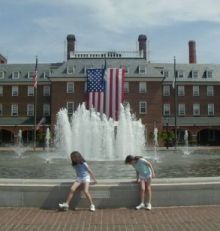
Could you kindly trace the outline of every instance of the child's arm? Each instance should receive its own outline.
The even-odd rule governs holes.
[[[152,165],[149,161],[146,160],[146,166],[147,164],[150,168],[152,172],[152,177],[155,177],[155,173]]]
[[[94,183],[98,183],[97,182],[96,178],[93,172],[89,166],[87,166],[88,171],[94,182]]]

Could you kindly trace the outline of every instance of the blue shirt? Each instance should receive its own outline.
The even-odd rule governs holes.
[[[141,158],[137,160],[133,165],[133,166],[139,175],[139,177],[151,177],[152,175],[151,170],[147,163],[147,161],[143,158]]]
[[[73,166],[75,169],[77,177],[82,178],[84,178],[90,176],[88,170],[88,164],[85,162],[83,162],[83,163],[75,165],[76,166]]]

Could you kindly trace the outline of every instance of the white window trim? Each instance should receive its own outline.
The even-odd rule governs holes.
[[[18,104],[12,104],[11,107],[11,116],[15,117],[18,116]],[[13,113],[13,111],[14,105],[15,107],[17,110],[16,109],[16,114]]]
[[[145,101],[139,101],[139,114],[147,114],[147,102]],[[142,108],[141,105],[144,104],[145,104],[145,112],[142,112],[141,109]]]
[[[200,104],[196,103],[194,104],[193,105],[193,116],[200,116]],[[198,106],[198,108],[195,107]],[[198,113],[195,112],[198,111]],[[196,109],[197,109],[197,110],[196,111]]]
[[[138,73],[141,74],[146,74],[146,71],[147,69],[145,65],[139,65],[138,68]]]
[[[178,91],[177,94],[178,92],[178,96],[185,96],[185,86],[180,85],[177,87]],[[183,91],[178,90],[181,89],[182,87]]]
[[[207,96],[214,96],[214,86],[213,86],[209,85],[211,86],[207,86]],[[211,87],[212,91],[208,90],[209,87],[210,89]],[[208,93],[211,92],[211,94]]]
[[[200,90],[199,86],[193,86],[193,96],[197,96],[195,97],[200,96]],[[198,92],[198,94],[195,94],[195,92]],[[197,88],[197,91],[194,89]]]
[[[215,104],[212,103],[208,104],[208,109],[207,107],[208,111],[208,116],[214,116],[215,112],[214,105]],[[211,111],[209,110],[211,105],[213,106],[210,108],[214,109]]]
[[[163,96],[170,96],[170,85],[163,85]],[[168,94],[166,94],[167,91]]]
[[[147,83],[142,81],[142,82],[139,82],[139,93],[147,93]],[[142,85],[144,85],[142,86]],[[144,87],[143,86],[144,86]],[[143,87],[143,88],[142,88]]]
[[[72,115],[72,114],[74,111],[74,102],[72,101],[68,101],[66,105],[67,109],[67,111],[68,115]],[[70,113],[68,109],[69,109],[68,105],[71,104],[73,105],[73,110],[72,108],[73,112]]]
[[[163,115],[166,116],[170,116],[171,112],[170,108],[170,104],[165,103],[164,105],[163,103]],[[169,113],[164,113],[167,111]],[[164,110],[167,109],[169,110]],[[169,107],[166,107],[167,106]]]
[[[27,104],[27,116],[34,116],[34,108],[34,104]],[[33,109],[33,110],[30,110],[30,108]]]
[[[50,104],[43,104],[43,115],[46,116],[50,116]]]
[[[19,79],[20,75],[20,72],[18,71],[16,71],[12,73],[12,79]],[[16,72],[17,75],[15,75]]]
[[[5,75],[5,72],[4,71],[0,71],[0,79],[4,79]]]
[[[43,96],[50,96],[50,86],[43,86]]]
[[[15,97],[19,95],[19,87],[17,86],[12,86],[12,90],[11,94],[14,98]],[[15,94],[14,96],[14,92],[17,92],[16,96]],[[16,91],[13,89],[18,89]]]
[[[178,115],[181,116],[185,116],[186,113],[185,104],[179,104],[178,107]],[[183,106],[183,110],[184,109],[182,113],[180,109],[181,109],[181,106]]]
[[[34,87],[32,86],[28,86],[27,91],[27,95],[30,96],[34,96]],[[30,90],[31,89],[33,90]],[[30,95],[30,93],[31,93],[31,94]]]
[[[75,89],[74,90],[75,86],[74,82],[67,82],[66,88],[66,92],[70,94],[74,93]],[[70,92],[69,89],[69,87],[68,87],[71,83],[73,86],[73,91]]]
[[[177,77],[180,78],[184,78],[185,74],[184,76],[184,71],[182,70],[178,70],[177,73]]]

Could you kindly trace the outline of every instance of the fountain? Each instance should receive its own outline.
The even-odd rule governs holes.
[[[189,155],[190,154],[188,140],[188,132],[186,129],[184,135],[185,148],[184,153],[185,155]]]
[[[53,151],[49,148],[50,134],[49,128],[47,131],[46,140],[46,152],[33,151],[26,153],[25,158],[16,158],[12,151],[0,155],[0,189],[0,206],[20,206],[50,208],[56,208],[57,202],[62,201],[74,177],[74,173],[71,165],[69,161],[69,154],[74,150],[80,151],[91,166],[98,180],[98,186],[91,186],[91,191],[97,207],[103,208],[124,207],[133,207],[138,201],[138,188],[136,183],[130,181],[135,178],[135,173],[130,167],[125,165],[123,160],[127,154],[142,155],[151,160],[156,159],[161,159],[153,164],[156,171],[157,178],[152,180],[152,186],[157,196],[152,201],[154,206],[167,206],[211,204],[220,204],[219,196],[220,188],[219,179],[220,171],[219,167],[220,163],[219,150],[215,151],[199,150],[183,158],[184,154],[176,150],[159,150],[158,145],[158,130],[155,126],[154,133],[154,147],[155,153],[150,156],[146,150],[145,143],[145,130],[140,120],[136,120],[134,116],[130,112],[130,108],[121,106],[119,120],[117,123],[104,115],[91,110],[86,110],[85,105],[81,104],[73,114],[70,121],[66,109],[61,109],[57,115],[56,133],[55,140],[57,150]],[[20,141],[17,145],[15,151],[17,154],[18,146],[22,144],[22,132],[19,132]],[[188,133],[185,132],[185,143],[188,147]],[[80,207],[87,206],[82,197]]]
[[[57,148],[68,156],[72,151],[77,150],[83,154],[87,160],[123,160],[128,154],[141,155],[145,149],[145,129],[141,121],[135,119],[134,115],[131,115],[129,106],[126,107],[120,106],[120,111],[119,120],[117,123],[110,118],[109,119],[103,114],[98,113],[94,110],[87,110],[84,104],[78,106],[77,110],[73,113],[70,123],[66,109],[62,109],[57,113],[56,135],[55,142]]]
[[[154,131],[153,139],[154,141],[154,160],[157,161],[158,161],[158,155],[157,151],[158,143],[158,130],[155,126]]]

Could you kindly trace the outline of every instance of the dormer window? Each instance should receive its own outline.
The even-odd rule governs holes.
[[[206,77],[208,78],[212,78],[213,76],[213,71],[211,70],[207,70],[206,73]]]
[[[12,79],[19,79],[20,73],[21,72],[16,71],[12,73]]]
[[[69,74],[73,74],[75,71],[75,67],[73,66],[67,66],[66,73]]]
[[[33,79],[33,78],[35,74],[35,72],[31,71],[32,72],[28,72],[28,79]]]
[[[145,74],[146,72],[146,66],[144,65],[139,65],[138,68],[138,73],[141,74]]]
[[[5,73],[4,71],[0,71],[0,79],[4,79]]]
[[[87,69],[91,69],[92,67],[92,65],[85,65],[84,68],[84,74],[88,73],[87,72]]]
[[[177,75],[178,78],[183,78],[184,77],[184,73],[183,70],[178,70]]]
[[[169,77],[169,71],[168,70],[164,70],[163,72],[163,76],[166,78]]]
[[[192,78],[198,78],[198,71],[197,70],[193,70],[192,73]]]

